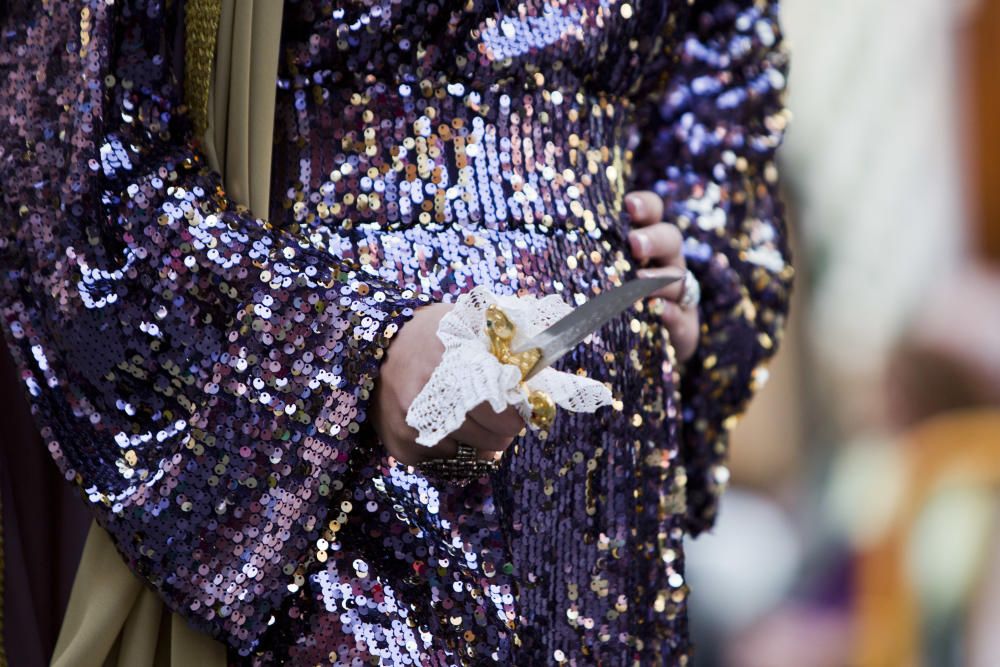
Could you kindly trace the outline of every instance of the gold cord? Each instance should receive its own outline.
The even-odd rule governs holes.
[[[221,10],[222,0],[187,0],[185,7],[185,75],[184,96],[198,136],[204,135],[208,125],[208,108],[209,96]]]

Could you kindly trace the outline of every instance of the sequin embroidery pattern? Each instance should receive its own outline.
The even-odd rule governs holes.
[[[7,2],[0,39],[0,272],[0,318],[48,448],[68,480],[78,485],[131,567],[196,626],[228,643],[234,660],[255,664],[574,665],[686,664],[689,656],[682,537],[710,526],[725,480],[726,434],[766,376],[765,364],[779,344],[792,278],[774,160],[788,118],[781,102],[787,68],[775,1],[624,0],[286,0],[269,218],[257,219],[231,201],[201,155],[183,99],[183,59],[177,52],[185,3],[148,1]],[[633,276],[622,197],[631,189],[654,189],[686,236],[685,256],[703,285],[701,341],[695,357],[679,365],[655,311],[640,303],[558,363],[610,385],[616,404],[592,415],[560,414],[547,433],[521,436],[495,473],[461,486],[433,479],[386,456],[365,418],[380,362],[398,329],[426,302],[449,301],[480,283],[506,294],[558,294],[576,304]]]

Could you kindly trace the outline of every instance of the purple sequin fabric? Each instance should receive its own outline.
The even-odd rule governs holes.
[[[183,3],[146,0],[39,2],[6,2],[0,39],[0,317],[44,439],[66,479],[77,485],[131,567],[193,624],[230,645],[232,661],[260,664],[510,665],[685,664],[689,658],[682,537],[710,527],[724,481],[727,434],[759,385],[781,336],[792,278],[774,157],[788,119],[782,102],[787,65],[775,3],[764,0],[288,0],[282,27],[271,207],[266,223],[232,202],[205,161],[182,106]],[[633,188],[657,191],[685,238],[684,254],[702,285],[700,344],[694,358],[678,364],[655,307],[638,303],[557,364],[609,384],[616,403],[593,414],[559,414],[550,431],[519,436],[496,471],[464,485],[441,481],[389,458],[365,418],[380,362],[396,331],[426,302],[450,300],[482,283],[504,294],[559,294],[577,304],[634,276],[623,196]]]

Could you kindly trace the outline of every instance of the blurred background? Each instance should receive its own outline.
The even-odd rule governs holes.
[[[797,290],[792,323],[767,385],[735,432],[731,462],[733,477],[715,531],[690,542],[688,562],[696,666],[771,667],[1000,665],[1000,123],[1000,0],[783,0],[784,28],[792,54],[789,106],[795,116],[781,155],[789,218],[796,238]]]

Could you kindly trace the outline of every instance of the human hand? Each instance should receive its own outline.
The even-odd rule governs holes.
[[[427,447],[416,442],[417,431],[406,423],[406,414],[413,400],[422,389],[441,360],[445,348],[437,335],[438,323],[452,308],[452,304],[436,303],[418,309],[407,323],[399,329],[382,363],[372,402],[372,424],[389,454],[405,465],[415,465],[432,458],[449,458],[455,456],[460,442],[475,448],[483,460],[495,460],[509,447],[526,424],[513,406],[497,414],[488,403],[480,404],[470,411],[464,423],[435,446]]]
[[[676,225],[663,221],[663,201],[656,193],[649,191],[632,191],[625,196],[625,205],[635,228],[630,233],[629,238],[633,254],[643,267],[636,272],[638,277],[684,276],[687,268],[682,250],[683,240],[681,233]],[[687,361],[697,349],[699,333],[699,314],[697,306],[682,307],[679,302],[683,294],[683,281],[677,281],[653,293],[651,297],[661,299],[662,311],[660,316],[668,330],[679,361]]]

